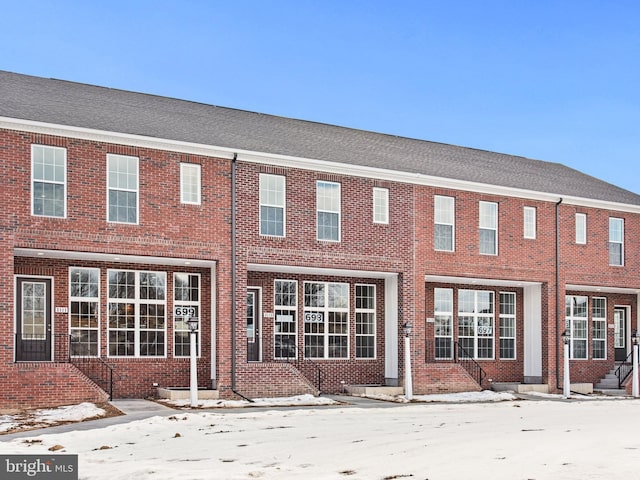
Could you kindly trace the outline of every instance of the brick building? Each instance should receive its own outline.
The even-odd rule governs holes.
[[[0,406],[29,406],[156,395],[157,387],[188,387],[190,350],[185,314],[198,316],[198,375],[200,387],[215,389],[221,397],[253,397],[341,391],[351,385],[403,385],[403,326],[411,322],[411,357],[414,393],[477,390],[502,382],[544,385],[554,392],[562,380],[562,332],[569,334],[572,381],[593,384],[628,357],[637,326],[640,270],[636,233],[640,226],[640,196],[559,164],[81,84],[0,72],[0,174],[2,218],[0,226]]]

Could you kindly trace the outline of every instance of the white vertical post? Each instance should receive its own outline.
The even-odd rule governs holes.
[[[564,347],[564,363],[563,386],[563,398],[568,399],[570,396],[570,378],[569,355],[569,342],[565,340]]]
[[[633,360],[632,383],[632,394],[634,398],[638,398],[639,394],[639,387],[638,366],[639,360],[638,356],[639,354],[638,350],[639,346],[637,343],[634,343],[633,348]]]
[[[197,369],[197,350],[196,339],[198,324],[198,319],[195,317],[191,317],[187,322],[190,332],[190,406],[193,408],[198,406],[198,392]]]
[[[405,334],[404,345],[405,369],[405,395],[406,399],[410,401],[412,398],[412,379],[411,366],[410,343],[410,334]]]

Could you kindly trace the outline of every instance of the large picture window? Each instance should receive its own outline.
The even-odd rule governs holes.
[[[317,240],[340,241],[340,224],[341,208],[340,187],[339,183],[324,181],[317,181],[316,190],[317,230]]]
[[[58,147],[39,145],[32,145],[32,214],[36,216],[66,217],[66,149]]]
[[[598,297],[594,297],[592,300],[592,355],[593,359],[606,359],[607,355],[606,348],[606,298]]]
[[[99,356],[99,269],[73,267],[69,271],[70,329],[70,355],[75,356]]]
[[[566,327],[570,342],[570,359],[586,359],[588,354],[587,349],[587,341],[588,330],[587,326],[588,308],[588,296],[565,296],[566,316]]]
[[[152,357],[165,356],[166,348],[166,274],[162,272],[146,272],[119,270],[109,270],[108,275],[108,350],[110,356]]]
[[[280,359],[297,358],[297,331],[296,327],[297,323],[296,319],[297,315],[297,281],[287,280],[275,280],[274,285],[275,327],[275,333],[274,357]]]
[[[138,223],[138,157],[110,154],[107,157],[107,165],[108,175],[107,179],[108,199],[108,221],[112,222],[127,223]]]
[[[259,200],[260,204],[260,234],[271,236],[285,236],[285,221],[286,181],[284,176],[267,174],[260,174]]]
[[[340,283],[324,283],[306,282],[304,286],[304,346],[305,358],[348,358],[349,352],[348,346],[349,334],[349,285]]]
[[[434,288],[435,323],[434,327],[435,337],[435,359],[453,359],[453,289],[447,288]]]
[[[454,251],[455,237],[454,239],[455,223],[455,201],[453,197],[439,196],[434,196],[434,242],[435,250],[442,251]]]
[[[458,340],[461,348],[460,356],[469,356],[476,359],[493,359],[494,355],[494,293],[489,291],[458,290]]]
[[[355,285],[355,338],[356,358],[376,358],[376,289],[375,285]]]
[[[174,317],[174,356],[179,357],[186,356],[190,356],[190,330],[187,322],[190,316],[198,317],[198,328],[196,332],[196,336],[197,354],[200,355],[200,343],[202,319],[201,317],[200,294],[200,283],[201,279],[199,274],[187,273],[174,273],[174,310],[186,314]],[[175,307],[184,307],[186,308],[175,309]],[[187,315],[189,313],[193,313],[193,315]]]

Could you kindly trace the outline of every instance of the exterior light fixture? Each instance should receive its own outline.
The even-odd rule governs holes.
[[[412,323],[409,321],[407,321],[403,326],[403,330],[405,337],[409,337],[411,335],[412,329]]]

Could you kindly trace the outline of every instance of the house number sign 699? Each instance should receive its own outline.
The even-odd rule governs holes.
[[[174,309],[174,316],[177,317],[195,317],[196,315],[196,308],[192,306],[175,306]]]

